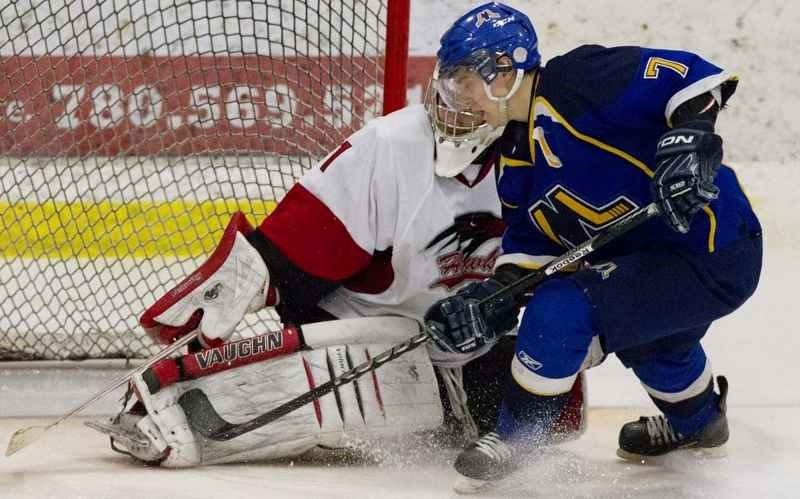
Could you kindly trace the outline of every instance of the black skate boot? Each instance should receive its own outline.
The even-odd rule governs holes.
[[[465,494],[475,493],[486,487],[488,483],[502,479],[512,472],[517,468],[518,463],[514,456],[514,449],[500,439],[497,433],[490,432],[467,446],[458,456],[454,465],[456,471],[461,475],[453,485],[453,489],[458,493]]]
[[[720,392],[720,398],[718,404],[719,414],[697,434],[689,438],[675,432],[664,416],[646,417],[641,417],[638,421],[626,423],[622,428],[619,435],[619,448],[616,455],[626,460],[641,461],[647,457],[661,456],[678,449],[702,449],[704,454],[711,456],[724,456],[723,444],[727,443],[729,432],[726,414],[726,401],[728,390],[728,384],[725,376],[719,376],[716,381]]]

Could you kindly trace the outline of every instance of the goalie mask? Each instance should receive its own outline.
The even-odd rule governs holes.
[[[493,127],[486,122],[480,113],[457,110],[447,105],[437,91],[436,80],[438,73],[438,65],[427,88],[425,98],[425,105],[433,131],[435,143],[435,164],[434,168],[436,175],[444,177],[454,177],[461,173],[488,147],[502,134],[502,128]]]

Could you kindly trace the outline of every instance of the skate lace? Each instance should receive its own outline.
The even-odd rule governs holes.
[[[488,456],[491,459],[496,462],[501,463],[510,459],[512,455],[511,448],[500,440],[498,433],[490,432],[482,437],[474,443],[476,449]]]
[[[656,444],[661,442],[668,443],[674,443],[679,441],[680,437],[675,432],[667,420],[662,416],[658,416],[654,417],[648,417],[646,423],[646,428],[652,444]]]

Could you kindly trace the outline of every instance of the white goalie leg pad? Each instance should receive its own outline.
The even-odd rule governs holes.
[[[322,415],[320,444],[329,447],[343,447],[366,440],[401,436],[417,431],[439,428],[443,421],[443,414],[437,381],[429,357],[424,349],[418,349],[409,352],[364,375],[353,383],[343,386],[334,394],[329,394],[319,400]],[[327,360],[319,357],[312,364],[312,370],[323,377],[326,362],[335,377],[391,348],[391,344],[368,344],[327,347]]]
[[[397,436],[438,427],[442,423],[443,415],[433,368],[424,349],[411,351],[329,394],[273,422],[226,441],[214,435],[223,425],[234,426],[246,422],[315,387],[390,348],[391,344],[367,344],[325,346],[225,371],[199,379],[178,383],[151,394],[141,377],[133,380],[149,415],[146,425],[152,422],[158,429],[139,427],[160,447],[165,441],[169,451],[161,465],[168,467],[182,467],[298,455],[318,445],[333,447],[345,446],[368,439]],[[420,332],[417,326],[407,332],[407,337]]]
[[[150,441],[152,447],[156,450],[158,454],[163,455],[163,454],[169,446],[156,423],[152,419],[148,414],[140,419],[136,426],[143,434],[147,436]]]
[[[178,398],[183,392],[175,385],[151,395],[141,375],[137,375],[132,380],[140,399],[146,407],[148,415],[142,418],[136,426],[149,438],[152,446],[167,454],[161,465],[168,467],[189,467],[201,464],[202,455],[200,445],[188,423],[185,413],[177,402]]]

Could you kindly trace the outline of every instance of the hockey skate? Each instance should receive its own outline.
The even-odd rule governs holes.
[[[729,431],[726,413],[726,401],[728,389],[728,384],[725,377],[719,375],[717,382],[720,392],[717,416],[696,435],[688,437],[676,432],[664,416],[640,417],[638,421],[626,423],[620,430],[618,456],[626,460],[642,462],[647,458],[661,456],[676,450],[689,449],[700,450],[704,456],[713,457],[721,457],[725,455],[724,444],[728,441]]]
[[[108,422],[88,421],[83,424],[110,437],[111,446],[114,451],[131,456],[144,462],[156,464],[162,460],[165,456],[164,452],[160,451],[140,428],[138,424],[144,419],[142,415],[126,412]]]
[[[497,433],[490,432],[466,447],[458,456],[454,465],[456,471],[461,475],[453,485],[454,491],[460,494],[470,494],[479,492],[488,487],[491,483],[504,478],[517,469],[519,462],[515,457],[515,452],[513,448],[501,440]]]

